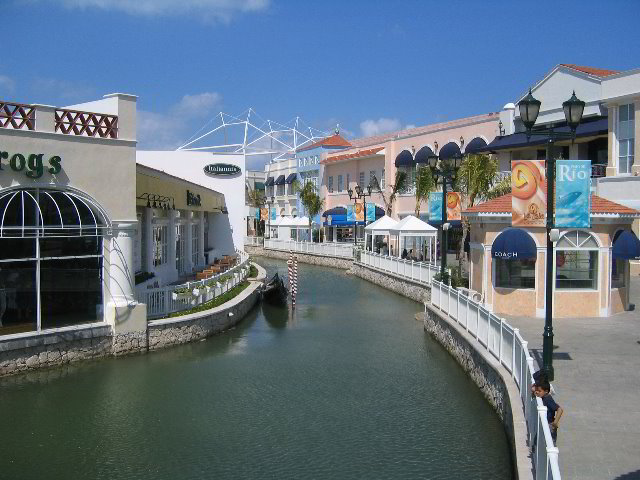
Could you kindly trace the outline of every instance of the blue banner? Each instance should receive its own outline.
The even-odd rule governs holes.
[[[271,207],[270,218],[271,221],[275,221],[276,219],[276,207]]]
[[[590,193],[591,175],[591,160],[556,160],[556,180],[555,227],[590,228],[590,211],[591,197]]]
[[[369,222],[374,222],[375,220],[375,204],[373,203],[367,203],[366,206],[366,221]]]
[[[429,200],[428,204],[429,208],[429,221],[434,222],[441,222],[443,219],[443,192],[433,192],[429,194]]]
[[[258,208],[256,209],[255,218],[258,220],[260,220],[260,209]]]
[[[352,205],[347,205],[346,209],[347,209],[346,221],[349,222],[354,222],[356,221],[355,214],[354,206]]]

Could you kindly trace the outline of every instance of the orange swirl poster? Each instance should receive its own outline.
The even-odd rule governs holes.
[[[459,192],[447,192],[447,220],[461,220],[461,197]]]
[[[518,160],[512,162],[512,225],[515,227],[545,227],[546,197],[545,160]]]

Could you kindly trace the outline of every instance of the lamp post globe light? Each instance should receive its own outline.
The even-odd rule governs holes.
[[[430,155],[428,158],[428,163],[436,185],[440,179],[442,186],[443,195],[442,214],[441,253],[441,266],[440,270],[441,276],[441,281],[445,278],[447,246],[447,229],[448,231],[446,202],[447,190],[447,184],[453,188],[457,172],[462,163],[462,154],[456,155],[449,158],[442,158],[437,155]]]
[[[546,263],[546,284],[545,324],[543,335],[543,363],[542,370],[550,382],[554,379],[554,373],[552,361],[553,347],[553,326],[552,321],[553,299],[553,287],[554,247],[551,232],[554,227],[554,214],[553,207],[554,203],[555,161],[553,154],[553,146],[555,141],[559,139],[575,139],[575,132],[582,119],[585,103],[577,98],[574,91],[571,97],[562,104],[566,122],[571,132],[556,132],[553,127],[533,130],[536,121],[540,110],[541,102],[533,97],[530,89],[528,94],[518,105],[522,122],[526,129],[527,139],[534,135],[541,135],[548,136],[546,152],[547,200],[546,228],[547,234]]]

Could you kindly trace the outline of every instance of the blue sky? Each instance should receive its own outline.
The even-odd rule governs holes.
[[[168,148],[177,146],[221,110],[236,115],[252,106],[261,116],[285,123],[299,114],[309,126],[329,131],[337,122],[348,136],[358,136],[500,110],[559,62],[623,70],[640,67],[639,2],[618,0],[561,2],[479,1],[415,1],[157,0],[0,0],[0,17],[5,28],[0,59],[0,98],[23,102],[62,105],[95,99],[111,91],[138,94],[140,148]]]

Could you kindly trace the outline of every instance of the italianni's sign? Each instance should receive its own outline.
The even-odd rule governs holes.
[[[51,156],[48,160],[45,167],[44,154],[32,154],[24,155],[20,153],[11,154],[5,151],[0,151],[0,170],[5,170],[10,169],[16,172],[25,172],[26,176],[30,178],[40,178],[44,174],[45,168],[50,174],[54,175],[60,172],[62,159],[58,156]]]
[[[216,175],[224,175],[228,176],[237,174],[241,172],[240,167],[230,164],[226,164],[218,163],[216,164],[210,164],[205,166],[204,169],[205,173]]]

